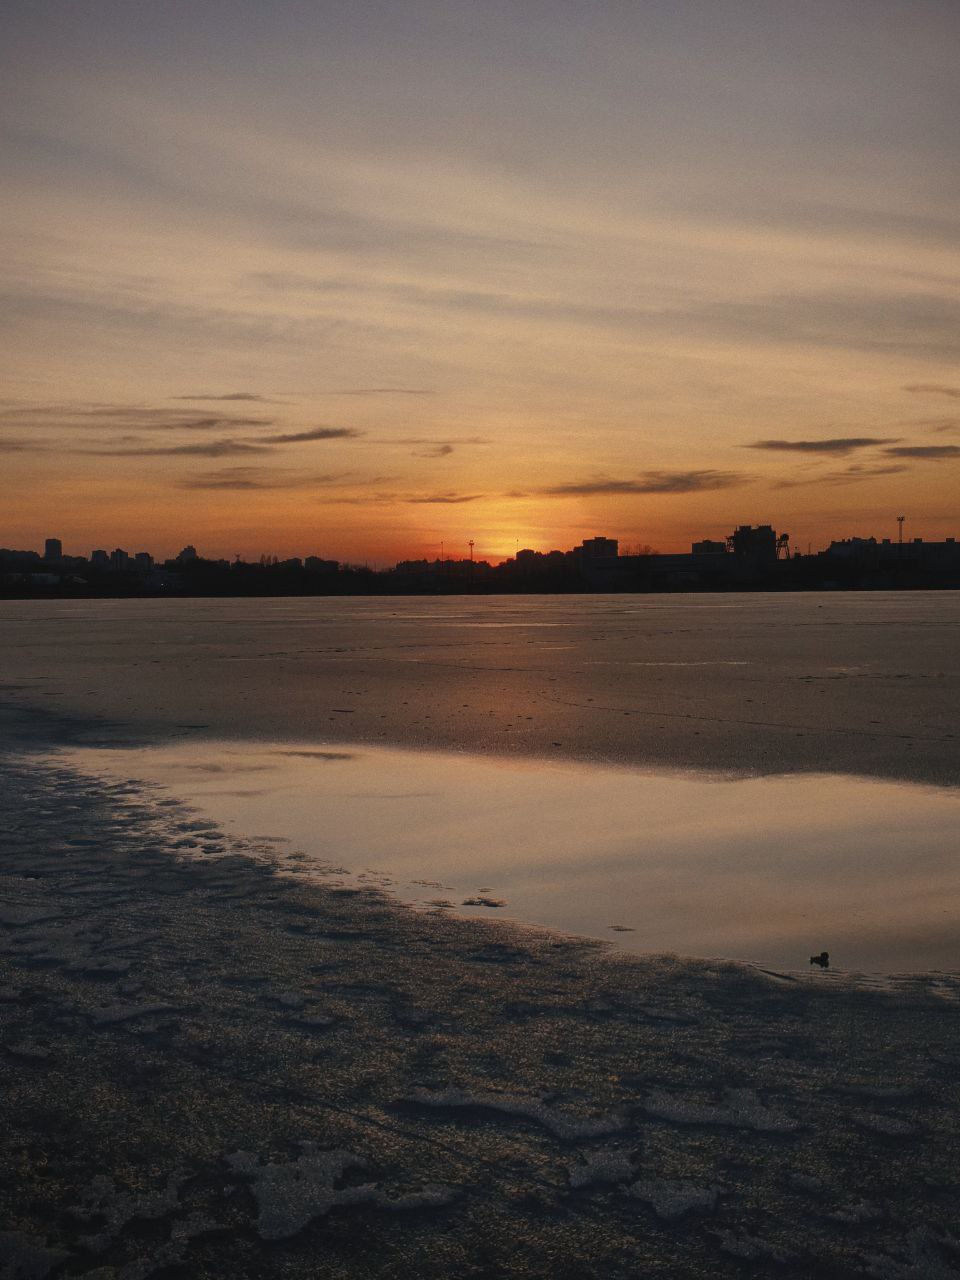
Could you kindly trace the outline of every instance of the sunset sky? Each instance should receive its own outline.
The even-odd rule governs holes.
[[[960,536],[960,163],[960,6],[953,0],[550,0],[274,0],[7,0],[0,20],[4,261],[0,410],[0,546],[33,547],[58,534],[69,554],[116,546],[168,555],[191,541],[206,555],[312,554],[376,563],[446,553],[498,558],[520,547],[568,547],[597,532],[674,551],[745,522],[771,522],[804,550],[853,533],[896,537],[896,514],[907,513],[907,536]]]

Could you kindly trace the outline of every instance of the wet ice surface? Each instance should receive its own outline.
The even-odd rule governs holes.
[[[209,1280],[348,1280],[415,1275],[426,1280],[615,1280],[654,1275],[663,1280],[807,1280],[866,1275],[881,1280],[957,1280],[960,1262],[956,1223],[960,1097],[956,1031],[960,978],[924,975],[879,981],[811,971],[792,977],[716,962],[610,954],[595,944],[444,913],[401,910],[371,892],[339,893],[330,882],[278,874],[267,845],[237,840],[157,788],[102,781],[56,762],[0,756],[0,1083],[5,1101],[0,1154],[0,1276],[133,1280],[180,1275]]]
[[[762,773],[835,772],[956,785],[960,782],[960,591],[744,595],[225,600],[33,601],[4,603],[0,639],[0,695],[34,715],[42,708],[54,735],[114,742],[176,737],[363,742],[382,745]]]
[[[872,972],[919,972],[960,969],[960,791],[840,775],[724,776],[334,744],[194,742],[143,750],[74,750],[62,755],[71,765],[114,779],[137,778],[162,785],[197,808],[197,816],[184,824],[177,844],[184,855],[216,856],[220,848],[204,825],[216,824],[239,837],[270,837],[289,870],[346,887],[376,887],[417,906],[512,919],[608,940],[626,950],[729,957],[790,970],[808,966],[809,956],[827,949],[835,967]]]
[[[6,1100],[0,1146],[0,1274],[145,1280],[149,1275],[304,1280],[384,1276],[612,1280],[651,1274],[666,1280],[959,1277],[957,976],[855,977],[812,969],[792,976],[716,962],[649,957],[509,925],[526,891],[498,871],[437,877],[393,870],[394,887],[419,899],[507,901],[506,907],[400,910],[375,893],[387,864],[369,847],[346,873],[347,827],[369,809],[422,852],[424,829],[443,830],[463,797],[430,814],[438,772],[404,801],[361,794],[335,831],[332,798],[300,842],[318,877],[276,873],[295,862],[297,842],[248,841],[296,809],[271,772],[242,772],[216,741],[307,744],[313,755],[280,757],[343,797],[346,773],[371,781],[353,743],[486,752],[516,781],[524,759],[552,757],[586,805],[582,759],[604,764],[616,801],[553,821],[548,859],[578,843],[565,868],[622,854],[602,820],[622,812],[623,762],[742,771],[745,782],[711,783],[710,848],[746,857],[734,830],[751,819],[780,840],[779,907],[755,906],[782,942],[801,882],[825,904],[854,897],[841,935],[804,940],[798,963],[824,948],[847,970],[858,909],[889,970],[909,967],[888,937],[938,936],[936,905],[953,912],[949,867],[937,833],[950,793],[888,782],[960,782],[957,640],[960,593],[848,596],[526,600],[21,602],[3,607],[0,727],[19,748],[176,741],[216,753],[162,786],[107,783],[36,755],[0,759],[0,1084]],[[671,869],[686,858],[681,907],[713,863],[693,846],[668,846]],[[772,844],[755,843],[748,903],[768,882]],[[640,929],[605,936],[644,949],[658,912]],[[235,808],[258,797],[213,792],[267,793],[264,823]],[[702,809],[675,798],[673,824],[694,827]],[[830,776],[806,807],[785,804],[819,774]],[[620,899],[602,926],[632,927]],[[469,820],[497,816],[488,793]],[[550,881],[543,860],[527,877],[539,888]],[[797,845],[801,817],[818,844]],[[731,891],[714,917],[743,907]],[[222,802],[229,832],[210,814]]]

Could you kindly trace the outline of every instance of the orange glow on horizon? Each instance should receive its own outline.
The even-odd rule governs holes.
[[[533,6],[474,6],[465,25],[454,13],[398,60],[383,31],[410,36],[394,5],[372,23],[357,5],[331,28],[321,6],[292,6],[265,59],[256,7],[236,5],[229,21],[202,0],[174,11],[119,5],[106,25],[74,6],[14,6],[15,40],[0,49],[12,127],[5,142],[4,241],[12,246],[1,362],[0,459],[5,479],[0,544],[35,547],[53,533],[78,552],[112,545],[170,556],[190,541],[212,557],[312,554],[378,564],[450,553],[500,561],[521,547],[566,549],[597,533],[672,553],[744,523],[771,523],[803,549],[849,535],[885,537],[903,510],[919,537],[960,536],[960,380],[956,375],[959,261],[949,186],[955,22],[946,5],[865,22],[847,6],[810,17],[802,5],[715,20],[716,6],[588,6],[568,31]],[[551,53],[568,42],[578,75],[558,78]],[[358,97],[351,67],[363,67],[368,92]]]

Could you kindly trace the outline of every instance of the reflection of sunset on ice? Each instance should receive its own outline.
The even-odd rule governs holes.
[[[305,876],[382,887],[404,903],[451,906],[487,917],[492,909],[515,920],[586,936],[612,938],[629,950],[726,957],[795,970],[807,964],[808,941],[834,940],[844,970],[919,972],[951,967],[960,948],[960,892],[954,859],[960,799],[952,790],[817,773],[756,777],[525,760],[357,745],[348,752],[315,752],[298,747],[205,741],[145,750],[81,750],[62,757],[85,772],[116,779],[149,778],[233,832],[271,832],[279,864]],[[388,874],[379,882],[360,869],[371,860]],[[190,832],[189,848],[204,848],[203,837]]]

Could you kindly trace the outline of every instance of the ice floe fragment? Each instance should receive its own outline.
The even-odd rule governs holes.
[[[664,1220],[676,1219],[691,1211],[712,1212],[716,1207],[719,1189],[715,1187],[701,1187],[686,1181],[673,1182],[656,1179],[640,1179],[629,1188],[632,1196],[650,1205],[657,1217]]]
[[[251,1179],[258,1206],[257,1232],[263,1240],[279,1240],[294,1236],[311,1222],[336,1208],[366,1205],[397,1211],[443,1207],[456,1195],[450,1188],[434,1186],[396,1197],[389,1196],[373,1183],[338,1188],[334,1185],[348,1170],[363,1170],[369,1167],[363,1158],[344,1150],[318,1150],[314,1143],[302,1143],[302,1153],[295,1161],[261,1164],[256,1153],[240,1150],[226,1157],[226,1162],[234,1172]]]
[[[573,1189],[580,1189],[596,1185],[607,1185],[625,1183],[635,1176],[635,1158],[632,1153],[621,1151],[586,1152],[582,1161],[568,1170],[569,1185]]]

